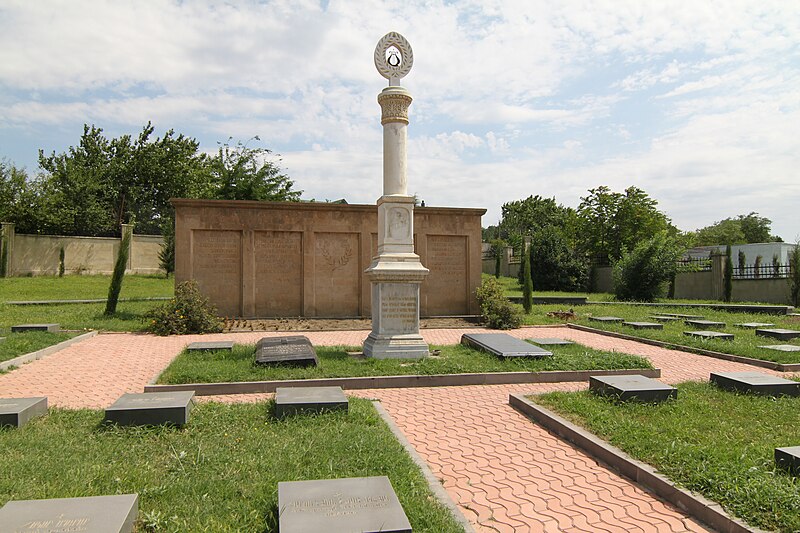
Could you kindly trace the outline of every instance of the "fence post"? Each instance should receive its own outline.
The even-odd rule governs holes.
[[[124,237],[126,233],[130,233],[131,237],[129,240],[128,259],[126,267],[126,273],[130,272],[132,269],[133,256],[132,252],[133,246],[133,224],[121,224],[121,234],[120,245],[123,241]]]
[[[0,225],[0,277],[11,277],[13,274],[13,255],[15,235],[15,223],[2,222]]]
[[[712,299],[719,300],[724,300],[724,277],[726,257],[724,254],[713,254],[710,256],[711,262],[711,293]]]

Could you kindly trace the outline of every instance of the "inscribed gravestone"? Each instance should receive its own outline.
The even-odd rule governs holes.
[[[449,311],[455,308],[467,308],[469,286],[468,285],[467,236],[428,235],[426,241],[425,265],[431,272],[421,286],[421,292],[426,299],[425,309],[427,315],[438,315],[453,314]]]
[[[545,346],[556,345],[571,345],[575,343],[564,339],[556,338],[529,338],[527,340],[537,345]]]
[[[776,396],[782,395],[793,396],[800,396],[800,382],[798,382],[757,372],[720,372],[710,374],[710,381],[721,388],[727,390],[752,393],[754,394]]]
[[[735,335],[727,333],[712,331],[684,331],[684,335],[697,338],[708,339],[733,340]]]
[[[609,316],[598,316],[596,317],[590,316],[589,319],[591,321],[609,323],[618,323],[623,321],[623,319],[619,317]]]
[[[374,477],[278,482],[278,495],[279,529],[280,533],[317,533],[325,531],[340,533],[412,533],[412,528],[391,484],[387,476]]]
[[[234,343],[233,341],[208,341],[206,342],[194,342],[189,344],[186,349],[191,352],[192,351],[203,351],[226,350],[232,350]]]
[[[760,348],[773,350],[783,352],[796,352],[800,351],[800,346],[795,345],[791,345],[785,344],[787,345],[767,345],[757,346]]]
[[[120,425],[153,425],[168,424],[182,426],[188,423],[194,392],[190,391],[177,391],[173,392],[133,394],[125,394],[105,410],[105,420]]]
[[[360,280],[359,258],[360,254],[359,235],[355,233],[315,233],[314,260],[314,287],[316,316],[322,317],[347,316],[353,317],[359,316]]]
[[[303,249],[302,232],[294,231],[254,231],[255,268],[255,308],[257,316],[301,316],[303,312]]]
[[[619,376],[590,376],[590,390],[596,394],[615,397],[621,401],[632,400],[646,402],[660,402],[672,398],[677,398],[677,389],[653,379],[638,375],[623,375]]]
[[[59,332],[60,328],[59,324],[22,324],[20,325],[15,325],[11,327],[11,332],[41,331],[50,332]]]
[[[502,358],[533,357],[539,357],[552,356],[553,353],[542,348],[503,333],[497,334],[462,334],[461,343],[486,352],[491,353]]]
[[[634,329],[663,329],[663,324],[658,323],[644,322],[627,322],[627,321],[622,324],[631,327]]]
[[[777,466],[788,471],[794,475],[800,475],[800,446],[777,448],[775,450],[775,461]]]
[[[275,417],[280,418],[296,414],[309,414],[340,410],[348,411],[348,401],[341,387],[278,387],[275,393]]]
[[[201,291],[206,296],[216,305],[220,314],[227,316],[240,316],[242,277],[241,267],[242,259],[242,235],[240,231],[202,230],[193,230],[191,234],[192,238],[192,247],[194,251],[192,258],[191,278],[196,280]]]
[[[134,494],[54,499],[10,501],[0,509],[0,532],[9,533],[132,533],[138,513],[138,495]]]
[[[305,336],[297,335],[298,336],[267,337],[260,339],[257,343],[255,361],[259,364],[289,363],[307,366],[316,366],[318,363],[318,358],[314,348],[309,339]]]
[[[756,329],[755,334],[759,336],[764,337],[774,338],[780,340],[791,340],[795,338],[800,338],[800,331],[785,329],[778,328],[774,329]]]
[[[725,328],[726,324],[722,322],[707,320],[700,320],[688,319],[683,322],[687,325],[703,329],[712,328]]]
[[[47,397],[34,397],[32,398],[0,398],[0,427],[7,426],[22,427],[32,418],[43,415],[47,413]]]

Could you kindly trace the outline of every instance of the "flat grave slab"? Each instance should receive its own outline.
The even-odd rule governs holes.
[[[733,340],[735,335],[728,333],[712,331],[684,331],[684,335],[699,338],[710,339]]]
[[[0,398],[0,427],[6,426],[23,427],[30,419],[46,414],[48,409],[47,397],[30,397],[28,398]]]
[[[479,350],[491,353],[502,358],[531,357],[539,357],[552,356],[553,353],[540,347],[516,338],[504,333],[494,334],[471,334],[462,334],[461,343]]]
[[[663,329],[663,324],[659,323],[645,322],[629,322],[625,321],[627,322],[623,322],[623,325],[630,327],[634,329]]]
[[[318,365],[318,358],[314,348],[311,342],[307,337],[300,335],[293,336],[273,337],[266,337],[259,340],[256,346],[256,364],[288,363],[305,366],[314,366]]]
[[[13,325],[11,328],[11,332],[43,331],[48,332],[60,332],[60,324],[21,324],[19,325]]]
[[[778,351],[783,352],[796,352],[800,351],[800,346],[787,344],[782,345],[769,345],[757,346],[760,348]]]
[[[412,533],[411,525],[399,501],[388,477],[384,476],[371,477],[278,482],[279,533],[318,533],[324,531],[339,533]]]
[[[630,375],[604,376],[591,376],[589,380],[590,390],[596,394],[604,396],[612,396],[622,401],[632,400],[646,402],[658,402],[666,400],[671,397],[677,399],[677,389],[656,380],[639,375]]]
[[[575,343],[564,339],[556,338],[530,338],[526,340],[540,346],[563,345],[571,345]]]
[[[767,328],[775,325],[770,323],[752,322],[747,323],[743,323],[735,324],[735,326],[741,328],[746,329]]]
[[[785,329],[777,328],[775,329],[756,329],[754,333],[758,336],[773,338],[780,340],[791,340],[795,338],[800,338],[800,331]]]
[[[111,422],[121,425],[152,425],[169,424],[182,426],[188,423],[190,411],[193,403],[194,391],[167,392],[134,394],[125,394],[105,410],[105,421]]]
[[[205,342],[194,342],[189,344],[186,348],[189,351],[203,351],[226,350],[232,350],[234,343],[233,341],[209,341]]]
[[[726,324],[722,322],[706,320],[692,320],[688,319],[683,322],[687,325],[702,329],[721,328],[725,328]]]
[[[663,315],[653,315],[648,317],[648,318],[661,322],[670,322],[677,321],[681,320],[681,318],[673,316]]]
[[[289,415],[319,413],[338,410],[348,411],[348,401],[341,387],[282,387],[276,388],[275,403],[275,417],[282,418]]]
[[[698,320],[702,320],[704,317],[700,315],[685,314],[673,313],[661,313],[662,316],[667,316],[676,318],[681,319]]]
[[[721,388],[727,390],[752,393],[760,395],[777,396],[781,395],[794,396],[800,396],[800,382],[798,382],[757,372],[719,372],[721,373],[710,373],[710,381]]]
[[[775,461],[778,468],[784,469],[795,475],[800,475],[800,446],[777,448],[775,450]]]
[[[10,501],[0,509],[0,531],[7,533],[27,532],[34,533],[58,532],[103,533],[132,533],[138,514],[138,494],[133,494],[120,495],[51,499]]]
[[[614,323],[623,322],[623,318],[611,316],[600,316],[596,317],[588,317],[590,321],[609,323]]]

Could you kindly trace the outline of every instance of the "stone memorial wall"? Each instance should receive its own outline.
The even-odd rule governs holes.
[[[173,199],[176,212],[176,283],[195,278],[203,291],[225,316],[266,317],[304,316],[311,317],[369,317],[371,302],[370,283],[363,273],[377,253],[377,208],[373,205],[358,205]],[[481,281],[481,217],[483,209],[416,207],[414,211],[414,245],[423,265],[431,270],[420,291],[420,314],[424,316],[480,314],[474,294]],[[403,296],[399,294],[390,304],[397,315],[404,314]]]

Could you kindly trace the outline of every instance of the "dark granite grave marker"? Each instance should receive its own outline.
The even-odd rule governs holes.
[[[732,340],[734,339],[734,335],[729,333],[718,332],[712,331],[684,331],[684,335],[698,338],[709,339]]]
[[[348,411],[348,401],[341,387],[282,387],[276,388],[275,403],[275,417],[282,418],[288,415],[318,413],[339,410]]]
[[[307,337],[298,335],[298,336],[271,337],[266,337],[259,340],[256,346],[256,363],[262,364],[279,363],[288,363],[306,366],[314,366],[318,365],[318,358],[314,348],[310,341]]]
[[[702,320],[704,317],[700,315],[683,314],[675,313],[661,313],[661,315],[671,317],[682,319],[698,320]]]
[[[174,392],[167,392],[136,394],[125,394],[105,411],[105,420],[122,425],[153,425],[168,424],[182,426],[188,423],[189,416],[193,401],[194,391],[176,391]]]
[[[722,322],[707,320],[688,320],[688,319],[683,322],[687,325],[702,329],[719,328],[725,328],[726,324]]]
[[[373,477],[283,482],[278,482],[278,499],[279,529],[280,533],[316,533],[328,531],[334,533],[412,533],[412,528],[391,484],[387,476]]]
[[[663,315],[653,315],[648,317],[652,319],[661,322],[671,322],[680,320],[680,318],[678,317]]]
[[[623,326],[624,325],[631,327],[634,329],[663,329],[663,324],[658,323],[644,322],[623,322]]]
[[[126,494],[122,495],[33,500],[10,501],[0,509],[0,532],[7,533],[68,533],[76,532],[85,533],[132,533],[138,513],[138,494]]]
[[[552,356],[553,353],[542,348],[516,338],[504,333],[497,334],[462,334],[461,343],[485,352],[491,353],[502,358],[531,357],[539,357]]]
[[[47,397],[33,397],[31,398],[0,398],[0,427],[5,426],[23,427],[30,419],[47,414]]]
[[[777,396],[781,395],[792,396],[800,396],[800,382],[794,381],[757,372],[719,372],[721,373],[710,373],[710,381],[721,388],[727,390],[752,393],[760,395]]]
[[[775,458],[776,466],[789,472],[794,475],[800,475],[800,446],[777,448],[775,450]]]
[[[794,345],[784,344],[786,345],[771,345],[757,346],[761,348],[778,351],[783,352],[796,352],[800,351],[800,346]]]
[[[599,316],[597,317],[588,317],[590,321],[602,322],[607,323],[614,323],[623,322],[624,318],[609,316]]]
[[[529,338],[527,340],[537,345],[543,346],[560,345],[571,345],[575,343],[564,339],[556,338]]]
[[[759,336],[773,338],[780,340],[791,340],[795,338],[800,338],[800,331],[785,329],[776,328],[778,329],[756,329],[755,334]]]
[[[677,398],[677,389],[656,380],[639,375],[624,375],[620,376],[591,376],[589,382],[590,390],[599,395],[606,396],[612,396],[622,401],[660,402],[672,398]]]
[[[206,342],[194,342],[189,344],[186,348],[189,351],[203,351],[226,350],[232,350],[234,343],[233,341],[210,341]]]
[[[11,332],[41,331],[50,332],[59,332],[60,328],[59,324],[22,324],[20,325],[15,325],[11,327]]]
[[[752,322],[748,322],[750,323],[745,323],[735,324],[735,326],[740,328],[747,329],[765,328],[774,326],[774,324],[768,323]]]

